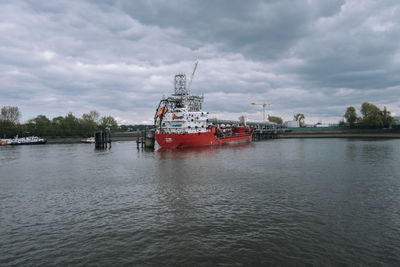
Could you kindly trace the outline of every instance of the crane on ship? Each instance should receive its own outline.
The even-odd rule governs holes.
[[[193,77],[194,79],[195,72],[197,68],[197,66],[199,62],[200,61],[196,61],[194,66],[193,71],[190,78],[188,86],[188,89],[187,89],[190,93],[190,87],[192,83]]]

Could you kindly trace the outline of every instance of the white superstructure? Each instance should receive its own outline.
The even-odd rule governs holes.
[[[174,133],[178,134],[191,133],[203,133],[209,131],[208,113],[202,111],[202,103],[205,97],[201,96],[191,96],[189,90],[186,86],[186,77],[183,73],[175,76],[175,93],[169,97],[165,97],[161,100],[156,112],[155,119],[156,133]]]

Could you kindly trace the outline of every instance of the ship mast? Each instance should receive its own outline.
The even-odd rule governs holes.
[[[175,75],[174,82],[174,93],[172,97],[175,107],[182,108],[186,107],[190,111],[200,111],[202,107],[202,103],[205,97],[201,96],[194,96],[190,95],[190,88],[196,69],[197,69],[198,61],[194,64],[194,68],[190,79],[188,84],[187,82],[186,75],[182,73]]]
[[[189,95],[189,91],[186,86],[186,75],[182,73],[180,74],[175,75],[174,84],[175,94],[173,95],[182,97],[185,95]]]

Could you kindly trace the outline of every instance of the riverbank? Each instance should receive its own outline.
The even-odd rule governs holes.
[[[316,128],[308,130],[306,129],[298,130],[297,132],[296,130],[288,132],[283,133],[278,135],[279,138],[400,138],[400,128],[392,129],[348,129],[334,130],[314,129]]]
[[[358,134],[338,133],[333,133],[335,134],[329,133],[295,133],[297,134],[289,133],[284,133],[286,134],[281,134],[277,136],[280,138],[400,138],[400,134]]]
[[[81,143],[81,140],[86,138],[80,137],[46,137],[48,145],[49,144],[66,144]],[[116,132],[118,133],[113,133],[111,134],[111,138],[112,142],[117,141],[132,141],[136,140],[137,136],[137,132]]]

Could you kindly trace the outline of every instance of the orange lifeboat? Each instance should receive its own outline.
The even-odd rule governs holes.
[[[167,112],[167,108],[165,107],[160,107],[157,114],[158,117],[161,118],[161,116]]]

